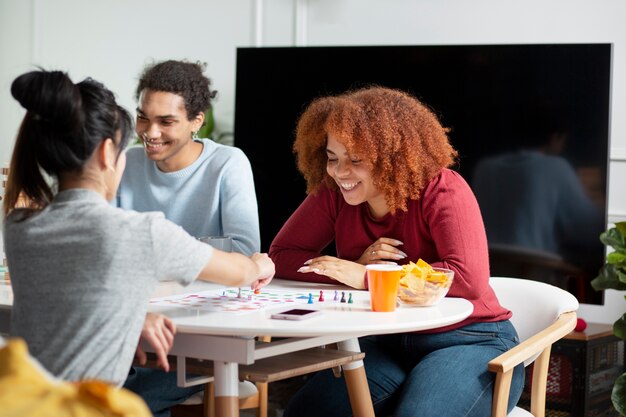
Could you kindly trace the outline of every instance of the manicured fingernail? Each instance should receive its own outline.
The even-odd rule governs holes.
[[[399,245],[403,245],[403,242],[399,240],[396,240],[396,244]]]
[[[312,259],[310,259],[304,262],[305,265],[309,265],[311,263]]]
[[[403,253],[398,253],[393,255],[395,259],[401,259],[406,258],[406,255]]]
[[[306,266],[304,266],[300,268],[296,271],[299,272],[309,272],[310,270],[310,268]]]

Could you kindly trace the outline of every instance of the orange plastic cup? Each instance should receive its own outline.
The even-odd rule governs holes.
[[[400,278],[401,280],[402,267],[398,265],[382,264],[371,264],[366,267],[372,310],[378,312],[391,312],[395,311]]]

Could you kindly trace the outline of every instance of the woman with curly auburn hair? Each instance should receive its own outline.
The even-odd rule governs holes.
[[[412,416],[481,416],[491,415],[493,375],[487,371],[487,362],[519,343],[517,333],[510,322],[511,312],[500,305],[489,283],[489,267],[486,234],[477,202],[469,187],[459,174],[449,169],[458,155],[449,142],[446,130],[427,106],[405,92],[379,87],[372,87],[314,100],[302,114],[297,126],[294,148],[299,169],[306,179],[308,196],[283,226],[271,245],[270,256],[275,263],[277,276],[288,279],[325,283],[340,283],[359,289],[367,288],[365,265],[373,263],[407,263],[421,258],[433,266],[452,269],[456,275],[447,296],[467,298],[474,306],[473,314],[462,322],[432,331],[360,338],[370,390],[377,415]],[[284,416],[351,416],[351,410],[345,384],[324,370],[315,375],[289,402]],[[514,373],[509,404],[512,409],[523,389],[523,369],[521,365]],[[334,240],[337,256],[322,255],[322,251]]]
[[[372,164],[371,171],[375,186],[385,197],[389,209],[392,213],[399,209],[407,211],[407,200],[417,200],[428,183],[443,169],[453,165],[457,154],[447,140],[447,129],[443,128],[431,110],[405,93],[382,88],[372,88],[343,96],[322,98],[313,102],[301,118],[298,127],[294,150],[298,157],[298,166],[307,181],[307,192],[315,192],[322,183],[336,190],[338,185],[326,171],[327,162],[326,141],[327,135],[331,135],[341,142],[350,154],[367,155]],[[402,163],[402,169],[396,169],[398,162]]]

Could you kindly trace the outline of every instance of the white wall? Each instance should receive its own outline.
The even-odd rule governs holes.
[[[134,110],[133,90],[139,73],[146,63],[167,58],[199,60],[208,63],[208,72],[220,94],[215,110],[218,127],[226,131],[232,130],[234,114],[235,53],[238,46],[434,44],[572,43],[609,42],[614,44],[609,215],[611,221],[626,220],[626,150],[626,117],[619,117],[626,112],[626,4],[623,0],[471,0],[228,0],[112,0],[95,2],[80,0],[0,0],[0,115],[0,163],[8,161],[23,111],[9,94],[10,83],[19,74],[40,65],[46,69],[66,69],[75,80],[89,75],[103,82],[116,93],[123,106]],[[611,323],[626,310],[622,292],[608,291],[604,306],[582,305],[578,315],[589,321]]]

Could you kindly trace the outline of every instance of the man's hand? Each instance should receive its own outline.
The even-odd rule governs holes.
[[[145,340],[155,351],[157,358],[157,365],[167,372],[169,371],[169,363],[167,358],[167,354],[172,346],[176,329],[174,323],[168,318],[162,315],[154,313],[147,313],[141,334],[140,340]],[[136,356],[140,364],[145,365],[147,357],[140,344],[137,347]]]

